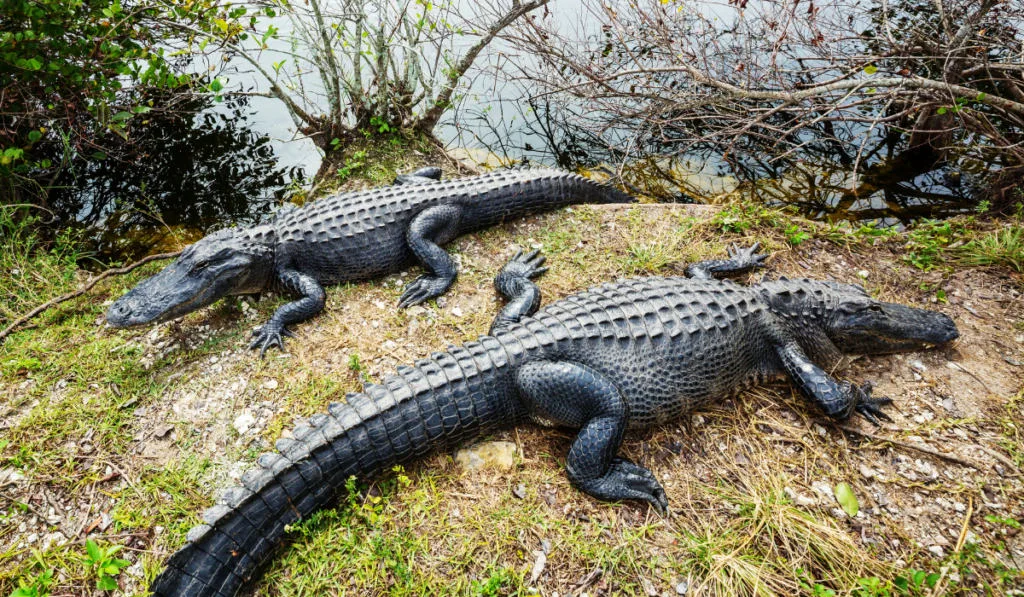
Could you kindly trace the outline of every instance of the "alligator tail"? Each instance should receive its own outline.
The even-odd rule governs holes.
[[[180,597],[233,596],[284,541],[286,527],[335,502],[351,475],[366,479],[401,462],[515,423],[522,414],[510,380],[498,380],[499,376],[508,375],[506,353],[493,337],[484,338],[416,362],[415,367],[401,367],[379,385],[368,385],[362,393],[348,395],[346,403],[331,403],[327,413],[312,416],[308,425],[295,428],[291,438],[277,441],[277,452],[264,454],[258,458],[258,466],[243,475],[240,486],[229,488],[202,517],[204,522],[188,532],[186,545],[169,558],[166,568],[150,587],[154,595]]]
[[[585,197],[585,203],[608,204],[633,203],[637,202],[636,198],[620,190],[608,182],[597,182],[577,174],[569,174],[567,182],[572,186],[578,187],[569,196]]]

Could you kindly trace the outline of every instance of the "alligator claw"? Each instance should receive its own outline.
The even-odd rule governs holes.
[[[443,294],[450,286],[453,280],[447,279],[425,274],[408,284],[401,295],[399,303],[399,308],[404,308],[419,304]]]
[[[887,397],[876,397],[870,396],[874,385],[870,382],[865,382],[862,386],[851,385],[851,389],[854,393],[854,398],[856,401],[855,412],[863,417],[876,426],[881,426],[880,418],[891,422],[892,420],[881,408],[893,403],[892,399]]]
[[[539,276],[547,271],[548,267],[540,267],[546,262],[546,257],[540,254],[540,250],[534,250],[524,256],[520,249],[499,272],[499,276],[510,277],[519,277],[529,279]]]
[[[623,500],[635,500],[648,502],[662,517],[668,514],[668,501],[664,490],[651,471],[624,458],[618,457],[613,459],[604,475],[599,478],[576,483],[580,489],[593,496],[606,501]]]
[[[760,248],[760,242],[755,242],[751,247],[745,248],[739,248],[734,244],[730,245],[728,252],[731,260],[735,262],[737,266],[743,267],[756,268],[765,267],[764,262],[768,256],[756,253]]]
[[[284,351],[283,337],[295,337],[292,332],[282,325],[277,325],[272,322],[268,322],[267,324],[253,331],[253,339],[249,346],[250,350],[260,348],[260,357],[264,359],[267,349],[275,346]]]

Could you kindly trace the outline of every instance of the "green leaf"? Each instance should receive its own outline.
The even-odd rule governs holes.
[[[116,122],[122,122],[128,120],[133,115],[129,112],[125,111],[120,111],[114,115],[111,119]]]
[[[869,75],[873,75],[877,73],[878,69],[875,65],[871,64],[873,65],[868,65],[863,69],[865,74]]]
[[[209,86],[210,90],[216,93],[223,89],[223,85],[219,79],[214,79]]]
[[[30,143],[34,143],[38,141],[38,140],[42,138],[42,133],[37,130],[32,130],[26,135]]]
[[[942,115],[946,114],[947,110],[947,108],[943,106],[937,109],[937,114]]]
[[[116,580],[112,577],[103,575],[97,581],[96,585],[98,589],[106,591],[112,591],[117,589],[118,587]]]
[[[88,539],[86,544],[86,548],[89,559],[91,563],[99,563],[102,559],[102,553],[100,549],[96,543],[92,539]],[[94,153],[100,153],[99,151]]]
[[[837,501],[843,508],[846,513],[851,517],[855,517],[859,510],[859,503],[850,486],[847,483],[843,482],[836,485],[834,489],[834,493]]]

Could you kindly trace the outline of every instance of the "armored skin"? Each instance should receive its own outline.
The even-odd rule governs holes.
[[[787,378],[830,417],[840,420],[857,413],[876,423],[889,399],[871,396],[870,386],[835,380],[826,371],[842,353],[880,354],[948,343],[959,336],[952,319],[940,313],[872,300],[861,287],[831,282],[783,279],[746,287],[711,276],[752,269],[763,263],[755,248],[733,252],[731,260],[701,262],[688,268],[689,278],[643,278],[610,283],[564,298],[538,311],[541,294],[531,278],[543,272],[543,257],[516,255],[495,278],[496,289],[509,301],[495,320],[488,336],[419,361],[335,404],[276,444],[277,452],[261,455],[257,467],[242,476],[242,486],[229,488],[188,535],[188,544],[172,556],[151,589],[159,596],[231,596],[284,540],[285,526],[333,503],[350,475],[366,479],[403,461],[533,419],[579,430],[567,457],[567,475],[575,487],[600,500],[642,500],[664,513],[667,507],[666,493],[649,470],[617,455],[624,432],[669,421],[703,403],[727,396],[749,384]]]
[[[260,348],[261,357],[270,346],[282,347],[283,337],[292,335],[287,326],[307,320],[322,311],[326,302],[325,285],[375,278],[404,269],[417,261],[428,271],[405,287],[399,307],[412,306],[443,294],[456,279],[456,264],[441,246],[462,234],[498,224],[502,221],[578,203],[629,203],[635,199],[615,189],[568,172],[547,169],[509,170],[449,181],[439,181],[441,173],[438,168],[423,168],[409,175],[398,176],[395,185],[328,197],[282,214],[268,224],[248,228],[228,229],[213,233],[185,249],[175,262],[153,277],[145,280],[109,307],[106,320],[114,327],[127,327],[175,319],[225,296],[281,290],[300,298],[279,308],[267,323],[256,332],[251,348]]]

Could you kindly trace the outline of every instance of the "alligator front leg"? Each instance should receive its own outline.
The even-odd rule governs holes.
[[[545,260],[544,256],[539,255],[539,249],[524,256],[522,251],[518,251],[496,276],[494,283],[497,290],[508,302],[494,320],[488,334],[492,335],[511,324],[519,321],[522,317],[531,315],[537,311],[541,302],[541,291],[530,279],[541,275],[549,269],[542,266]]]
[[[741,249],[732,244],[729,248],[729,260],[706,260],[691,265],[686,268],[686,272],[689,277],[700,279],[712,279],[716,277],[732,275],[746,272],[758,268],[764,267],[764,261],[768,256],[757,254],[761,243],[756,243],[747,249]]]
[[[454,262],[440,245],[446,243],[456,236],[463,209],[457,205],[448,204],[435,206],[425,210],[413,218],[407,232],[407,244],[421,264],[428,272],[407,285],[400,299],[399,307],[403,308],[418,304],[441,295],[448,289],[455,280],[457,272]]]
[[[600,373],[584,365],[568,362],[536,361],[522,365],[516,379],[518,391],[538,416],[560,424],[581,429],[570,447],[566,465],[567,475],[575,487],[599,500],[612,501],[631,499],[646,501],[661,513],[667,512],[667,499],[663,489],[651,471],[617,455],[628,421],[628,405],[618,388]]]
[[[827,416],[839,420],[845,420],[855,412],[875,425],[880,425],[879,418],[891,421],[887,414],[881,410],[883,406],[891,404],[892,400],[886,397],[871,397],[872,385],[869,381],[859,386],[846,381],[840,382],[836,380],[810,360],[796,342],[789,342],[776,349],[786,371],[803,395],[820,406]]]
[[[249,347],[251,349],[259,348],[261,359],[269,347],[276,346],[283,350],[283,337],[289,337],[293,334],[287,329],[287,325],[304,321],[321,312],[325,305],[326,292],[315,278],[294,270],[282,270],[277,273],[278,280],[283,287],[296,294],[301,295],[301,299],[286,304],[277,309],[269,321],[254,332],[254,338]]]

